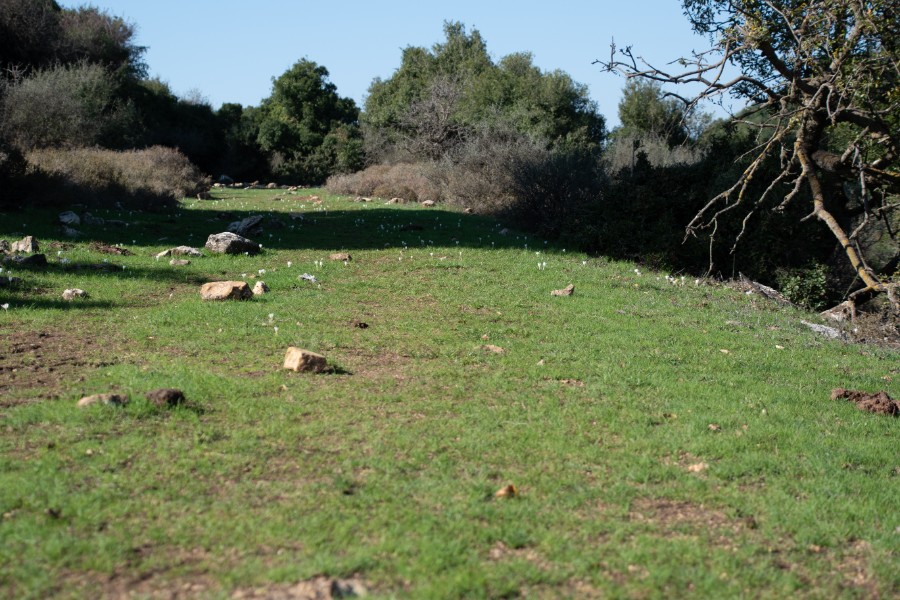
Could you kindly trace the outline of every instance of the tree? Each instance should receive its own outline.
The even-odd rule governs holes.
[[[728,92],[751,105],[734,119],[757,129],[757,143],[737,181],[702,207],[687,227],[688,236],[709,228],[711,245],[722,216],[740,207],[747,209],[735,245],[743,235],[753,214],[766,207],[778,211],[805,196],[811,205],[808,218],[817,217],[838,242],[863,286],[848,298],[856,301],[886,291],[896,307],[892,284],[867,264],[858,244],[858,235],[875,221],[895,218],[900,190],[900,30],[895,0],[683,0],[684,10],[694,29],[716,41],[710,50],[678,60],[684,70],[677,73],[651,65],[625,47],[617,57],[614,48],[604,68],[635,78],[659,83],[700,84],[703,90],[691,99],[682,98],[688,110],[703,99],[714,99]],[[752,199],[748,191],[755,176],[762,175],[774,160],[778,166],[763,192]],[[734,77],[726,76],[730,64],[741,71]]]
[[[677,99],[666,97],[659,82],[637,79],[631,79],[626,82],[621,100],[618,106],[618,114],[621,122],[620,135],[636,135],[647,134],[664,139],[671,148],[688,140],[688,131],[684,107]]]
[[[346,126],[355,128],[358,123],[359,112],[353,100],[338,96],[335,84],[328,81],[328,69],[304,58],[294,64],[289,70],[273,81],[273,94],[260,105],[258,141],[261,147],[273,156],[272,167],[276,175],[300,179],[306,182],[321,182],[336,169],[336,164],[328,157],[347,156],[340,147],[344,140],[350,141],[350,136],[336,132],[330,139],[327,151],[322,149],[327,136],[333,131]]]
[[[485,126],[512,127],[517,131],[552,147],[579,147],[597,150],[605,137],[605,122],[590,98],[586,86],[574,82],[569,75],[561,71],[543,72],[533,64],[531,55],[526,53],[512,54],[495,63],[488,53],[485,41],[477,30],[468,31],[460,22],[446,22],[444,26],[445,40],[430,48],[407,47],[403,52],[400,68],[387,80],[376,79],[370,87],[362,120],[367,139],[377,139],[383,147],[374,149],[384,157],[391,155],[399,147],[407,158],[435,159],[445,155],[452,150],[468,135]]]

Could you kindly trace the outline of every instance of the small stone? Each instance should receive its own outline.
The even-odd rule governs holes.
[[[467,214],[473,214],[474,212],[474,210],[472,208],[468,207],[464,209],[464,213]]]
[[[501,347],[491,344],[486,344],[481,346],[481,349],[487,351],[497,354],[501,354],[505,353],[505,349]]]
[[[351,254],[342,252],[340,253],[333,253],[329,255],[330,260],[335,261],[343,261],[347,262],[352,260]]]
[[[94,405],[101,405],[124,406],[130,401],[127,395],[114,394],[110,393],[102,393],[88,396],[81,398],[77,403],[77,407],[82,408]]]
[[[551,291],[551,296],[569,296],[573,295],[575,287],[574,284],[571,284],[566,287],[562,289],[556,290]]]
[[[39,248],[38,241],[32,236],[25,236],[22,240],[11,243],[13,244],[8,249],[10,253],[33,253],[38,252]]]
[[[268,185],[267,183],[266,189],[277,189],[278,187],[277,183],[271,182]]]
[[[519,494],[518,490],[515,485],[509,484],[498,490],[494,493],[494,498],[516,498]]]
[[[180,256],[201,257],[203,256],[201,251],[196,248],[188,246],[177,246],[167,251],[174,256]]]
[[[0,288],[10,288],[17,287],[22,285],[22,281],[19,277],[14,277],[0,276]]]
[[[81,220],[79,216],[72,211],[66,211],[58,214],[58,219],[61,224],[68,226],[76,226],[81,224]]]
[[[70,301],[77,299],[85,299],[90,296],[83,290],[77,288],[65,289],[62,295],[63,300]]]
[[[253,293],[248,284],[242,281],[222,281],[220,282],[212,282],[204,284],[201,288],[200,292],[202,300],[245,300],[253,297]]]
[[[186,259],[173,259],[169,261],[169,264],[173,266],[187,266],[191,264],[191,261]]]
[[[170,388],[161,388],[146,393],[145,396],[153,405],[160,407],[173,407],[185,402],[185,396],[181,390]]]
[[[265,282],[260,280],[256,282],[251,292],[255,295],[261,295],[266,293],[270,291],[268,286]]]
[[[306,350],[294,347],[289,347],[286,352],[283,368],[295,371],[295,372],[304,371],[321,372],[326,368],[327,360],[323,355]]]
[[[435,201],[431,200],[426,200],[420,203],[420,205],[424,207],[433,207],[436,205]]]

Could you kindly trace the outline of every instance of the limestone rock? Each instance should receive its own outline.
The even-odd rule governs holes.
[[[839,322],[843,322],[852,320],[854,313],[854,304],[848,300],[830,309],[824,311],[819,314],[824,318]]]
[[[171,256],[181,256],[202,257],[202,252],[195,248],[187,246],[180,246],[168,249],[161,252],[156,255],[156,259]]]
[[[321,372],[326,368],[327,362],[325,356],[306,350],[294,347],[289,347],[286,352],[283,368],[292,370],[296,372],[303,371]]]
[[[571,296],[574,292],[575,287],[574,284],[571,284],[562,289],[550,291],[552,296]]]
[[[347,253],[339,252],[341,253],[333,253],[329,255],[330,260],[337,261],[342,261],[347,262],[352,260],[351,254]]]
[[[186,259],[173,259],[168,262],[172,266],[187,266],[191,264],[191,261]]]
[[[437,204],[432,200],[426,200],[422,202],[421,201],[421,206],[426,207],[433,207]]]
[[[90,297],[84,290],[77,288],[65,289],[62,295],[63,300],[70,301],[77,299],[84,299]]]
[[[261,295],[269,292],[269,288],[265,282],[260,280],[256,282],[252,290],[253,295]]]
[[[208,237],[205,247],[212,252],[216,253],[235,254],[247,253],[252,254],[257,254],[260,250],[259,244],[253,241],[232,232],[225,232],[217,234],[213,234]]]
[[[72,211],[64,211],[58,215],[58,219],[61,224],[68,226],[76,226],[81,224],[81,220],[79,216]]]
[[[258,233],[261,229],[261,223],[264,217],[260,215],[254,215],[235,222],[230,223],[227,228],[227,231],[243,236],[250,235],[254,233]]]
[[[153,405],[160,407],[173,407],[185,402],[185,396],[181,390],[169,388],[161,388],[146,393],[145,396]]]
[[[125,406],[129,401],[129,397],[126,395],[107,393],[101,393],[88,396],[81,398],[76,405],[80,408],[88,407],[94,405],[102,405]]]
[[[837,339],[846,340],[846,334],[835,328],[808,322],[802,319],[800,322],[814,332],[827,338],[832,339]]]
[[[25,236],[22,240],[14,242],[9,248],[9,252],[14,253],[33,253],[38,252],[39,248],[38,241],[32,236]]]
[[[212,282],[204,284],[201,288],[200,292],[202,300],[226,300],[230,299],[239,300],[243,300],[252,298],[253,294],[248,284],[242,281],[223,281],[219,282]]]

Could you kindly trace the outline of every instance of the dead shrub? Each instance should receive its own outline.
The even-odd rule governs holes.
[[[357,173],[329,177],[326,187],[331,193],[340,194],[388,198],[399,197],[410,202],[419,202],[427,200],[440,201],[441,197],[440,189],[435,183],[431,175],[432,165],[423,162],[414,164],[406,163],[391,165],[375,165]]]
[[[206,189],[210,183],[185,156],[175,149],[157,146],[146,149],[121,152],[92,148],[68,150],[54,149],[35,150],[27,154],[31,174],[41,181],[40,196],[44,203],[67,203],[78,202],[91,206],[120,205],[147,210],[163,210],[175,206],[180,199]]]

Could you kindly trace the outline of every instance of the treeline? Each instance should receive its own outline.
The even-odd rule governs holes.
[[[222,173],[240,181],[265,180],[296,184],[327,184],[333,192],[451,203],[500,217],[549,240],[674,271],[704,273],[712,262],[715,274],[730,277],[740,272],[788,291],[798,301],[816,307],[836,300],[846,283],[846,273],[835,266],[835,244],[816,223],[802,220],[803,202],[795,202],[780,213],[755,214],[751,235],[741,215],[722,215],[712,247],[707,239],[683,239],[686,225],[709,199],[732,184],[746,164],[744,154],[760,142],[753,128],[713,121],[708,115],[687,111],[652,83],[630,80],[618,108],[621,125],[610,132],[586,88],[561,71],[541,71],[526,52],[493,59],[481,34],[458,23],[445,23],[445,39],[430,48],[407,47],[393,76],[372,82],[363,110],[338,93],[325,67],[302,59],[273,81],[271,93],[257,108],[228,103],[214,110],[198,93],[181,99],[162,81],[150,78],[131,24],[92,7],[63,9],[53,0],[0,0],[0,204],[15,205],[62,198],[84,201],[127,196],[149,207],[170,206],[182,194],[194,193]],[[150,185],[142,162],[170,172],[171,190],[161,195],[159,171]],[[762,172],[745,192],[760,195],[770,180]],[[764,167],[776,174],[778,164]]]

